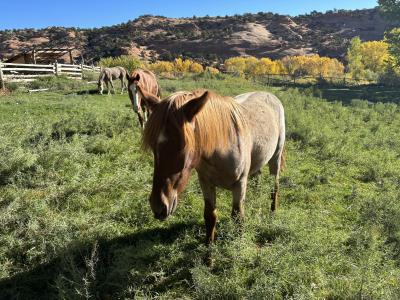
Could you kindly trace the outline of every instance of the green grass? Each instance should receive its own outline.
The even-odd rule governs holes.
[[[398,299],[400,295],[400,130],[400,109],[393,103],[372,104],[361,100],[331,102],[313,95],[313,90],[271,89],[237,78],[221,77],[217,79],[199,77],[177,80],[162,80],[164,95],[177,90],[199,87],[212,88],[227,96],[255,90],[269,90],[277,94],[285,106],[287,123],[287,166],[281,178],[281,206],[275,217],[269,214],[271,180],[266,167],[259,182],[250,180],[246,202],[246,220],[242,231],[230,219],[231,194],[221,189],[218,193],[219,222],[217,243],[208,250],[204,244],[205,232],[202,215],[203,201],[195,173],[180,200],[176,214],[163,223],[153,219],[147,199],[152,185],[152,156],[140,149],[141,135],[136,117],[130,109],[127,95],[104,96],[75,92],[53,92],[29,95],[21,92],[0,98],[0,299],[133,299],[148,298],[171,299],[180,298],[215,299],[228,298],[237,299]],[[210,251],[215,265],[210,269],[203,261]]]

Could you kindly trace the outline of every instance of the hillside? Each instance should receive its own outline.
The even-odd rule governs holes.
[[[345,53],[346,48],[350,39],[358,35],[364,40],[378,40],[383,38],[383,34],[387,25],[380,16],[377,9],[364,9],[366,10],[346,11],[342,10],[323,13],[314,12],[307,15],[292,17],[268,13],[248,14],[222,17],[182,18],[178,19],[155,16],[143,16],[123,24],[95,29],[87,29],[52,27],[38,30],[32,29],[21,29],[0,31],[0,58],[5,59],[21,51],[32,47],[71,46],[77,47],[87,61],[97,61],[100,57],[127,54],[136,55],[146,59],[160,58],[168,60],[180,55],[208,62],[240,55],[267,56],[273,58],[278,58],[289,55],[317,53],[321,55],[342,58]]]

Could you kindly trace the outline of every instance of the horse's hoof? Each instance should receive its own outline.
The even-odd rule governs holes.
[[[208,252],[205,256],[203,260],[203,262],[208,268],[213,269],[215,264],[215,260],[212,256],[210,252]]]

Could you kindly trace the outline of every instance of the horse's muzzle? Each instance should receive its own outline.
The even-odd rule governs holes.
[[[158,212],[154,212],[154,217],[159,220],[162,221],[164,221],[168,216],[173,215],[176,209],[178,200],[177,201],[177,196],[174,196],[173,200],[171,205],[165,207],[162,211]]]

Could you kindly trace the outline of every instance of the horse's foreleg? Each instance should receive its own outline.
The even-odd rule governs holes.
[[[139,122],[142,129],[144,128],[144,123],[142,113],[139,109],[137,112],[136,110],[136,112],[138,116]]]
[[[245,199],[247,186],[247,177],[246,177],[244,178],[243,178],[235,184],[232,190],[233,201],[232,204],[232,212],[231,214],[233,219],[240,219],[240,220],[244,218],[244,208],[243,204]]]
[[[209,245],[213,243],[215,238],[215,229],[217,220],[216,201],[216,187],[206,181],[201,179],[199,175],[199,180],[201,188],[203,193],[205,205],[204,208],[204,215],[206,231],[206,244]]]

